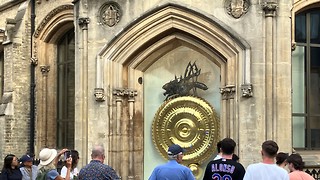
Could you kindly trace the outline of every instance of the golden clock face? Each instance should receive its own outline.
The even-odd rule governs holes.
[[[178,144],[187,151],[184,154],[183,161],[182,163],[186,165],[195,164],[201,164],[211,156],[215,150],[217,141],[219,140],[219,121],[215,111],[208,102],[198,97],[188,96],[183,96],[171,100],[165,101],[158,110],[154,118],[152,126],[152,135],[154,144],[162,156],[167,159],[167,151],[169,146],[173,144]]]

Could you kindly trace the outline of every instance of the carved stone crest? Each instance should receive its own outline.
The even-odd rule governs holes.
[[[225,0],[225,7],[227,11],[227,13],[237,19],[241,17],[243,15],[247,13],[249,8],[250,4],[249,0]]]
[[[115,26],[120,20],[121,12],[118,4],[114,2],[109,2],[105,4],[100,8],[100,23],[103,24],[108,25],[110,27]]]

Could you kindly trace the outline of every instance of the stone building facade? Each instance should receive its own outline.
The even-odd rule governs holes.
[[[197,177],[201,177],[205,166],[215,152],[215,143],[221,138],[232,137],[238,145],[236,151],[244,165],[260,161],[260,153],[261,143],[269,138],[279,143],[280,151],[289,152],[298,151],[308,159],[317,159],[318,140],[316,138],[319,116],[316,112],[311,116],[308,108],[319,107],[319,96],[312,96],[320,88],[316,61],[312,57],[312,48],[318,48],[317,33],[303,33],[312,40],[296,42],[296,21],[302,26],[305,21],[307,27],[320,27],[317,20],[320,3],[318,0],[198,0],[131,0],[94,0],[0,0],[0,15],[4,18],[0,21],[1,85],[2,96],[0,110],[0,158],[11,152],[19,156],[27,152],[38,153],[41,148],[46,147],[78,149],[81,157],[79,168],[89,162],[91,147],[97,143],[102,143],[106,150],[106,163],[114,167],[123,179],[147,179],[155,166],[167,160],[161,156],[162,147],[166,147],[166,142],[159,143],[155,134],[161,131],[160,138],[168,137],[169,144],[178,142],[195,154],[190,154],[190,163],[185,165],[189,166]],[[197,74],[197,82],[203,82],[209,90],[198,89],[196,96],[188,96],[194,104],[200,99],[200,105],[188,107],[188,98],[183,98],[171,107],[173,114],[182,113],[172,128],[155,126],[156,119],[165,119],[160,112],[170,105],[164,95],[163,85],[171,81],[181,81],[189,62],[201,70],[201,74]],[[295,82],[296,78],[308,72],[314,83],[306,80],[306,89],[310,89],[307,94],[299,88],[302,81]],[[292,62],[294,58],[298,62],[300,55],[307,57],[310,51],[310,62],[305,58],[305,72]],[[207,105],[214,116],[207,116],[207,110],[197,118],[198,108]],[[307,104],[303,112],[295,112],[296,104]],[[196,152],[199,151],[213,152],[209,156]],[[186,113],[179,111],[189,109],[195,113]],[[180,102],[184,106],[180,110],[177,108]],[[173,120],[169,118],[165,123],[170,124]],[[305,51],[300,51],[301,47],[305,47]]]

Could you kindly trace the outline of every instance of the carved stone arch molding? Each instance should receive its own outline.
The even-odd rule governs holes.
[[[56,88],[57,90],[56,76],[57,44],[59,40],[63,35],[74,27],[74,21],[73,4],[65,4],[67,5],[62,5],[50,11],[36,27],[36,30],[34,34],[34,40],[33,57],[34,63],[39,64],[36,68],[36,87],[37,113],[36,120],[37,118],[36,127],[37,130],[36,135],[36,153],[45,146],[50,147],[56,147],[56,132],[54,131],[56,128],[56,109],[54,105],[56,102]]]
[[[127,142],[134,142],[135,145],[130,144],[128,154],[124,155],[121,143],[117,139],[110,135],[109,153],[109,157],[128,157],[129,160],[108,159],[108,163],[119,169],[122,175],[135,176],[141,176],[137,179],[142,179],[143,169],[143,126],[143,89],[138,80],[140,76],[143,77],[143,72],[165,54],[170,51],[181,46],[186,46],[203,54],[211,59],[221,68],[221,81],[222,97],[226,97],[221,101],[220,124],[220,131],[221,137],[229,136],[238,141],[237,133],[238,123],[236,99],[239,99],[242,95],[242,85],[247,85],[250,89],[250,48],[247,43],[229,28],[215,19],[178,5],[170,3],[157,8],[132,23],[114,39],[103,47],[97,56],[96,69],[96,88],[99,93],[106,92],[106,100],[111,104],[115,101],[114,107],[121,109],[126,97],[123,89],[137,91],[133,100],[127,101],[130,110],[130,102],[134,101],[133,107],[128,118],[121,117],[121,122],[127,123],[134,134],[129,134],[127,138],[133,138]],[[123,112],[109,110],[115,117],[111,116],[112,120],[118,121]],[[125,134],[126,132],[116,132],[122,130],[118,127],[110,127],[110,134]],[[112,126],[117,126],[120,122],[114,122]],[[128,165],[123,165],[123,162],[128,162]],[[117,91],[112,91],[115,87]],[[135,122],[134,126],[130,127],[133,123]]]

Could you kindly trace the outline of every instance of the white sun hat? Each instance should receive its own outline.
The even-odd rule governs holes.
[[[40,164],[41,165],[45,166],[46,165],[50,164],[55,158],[57,154],[57,151],[54,149],[45,148],[41,150],[39,154]]]

